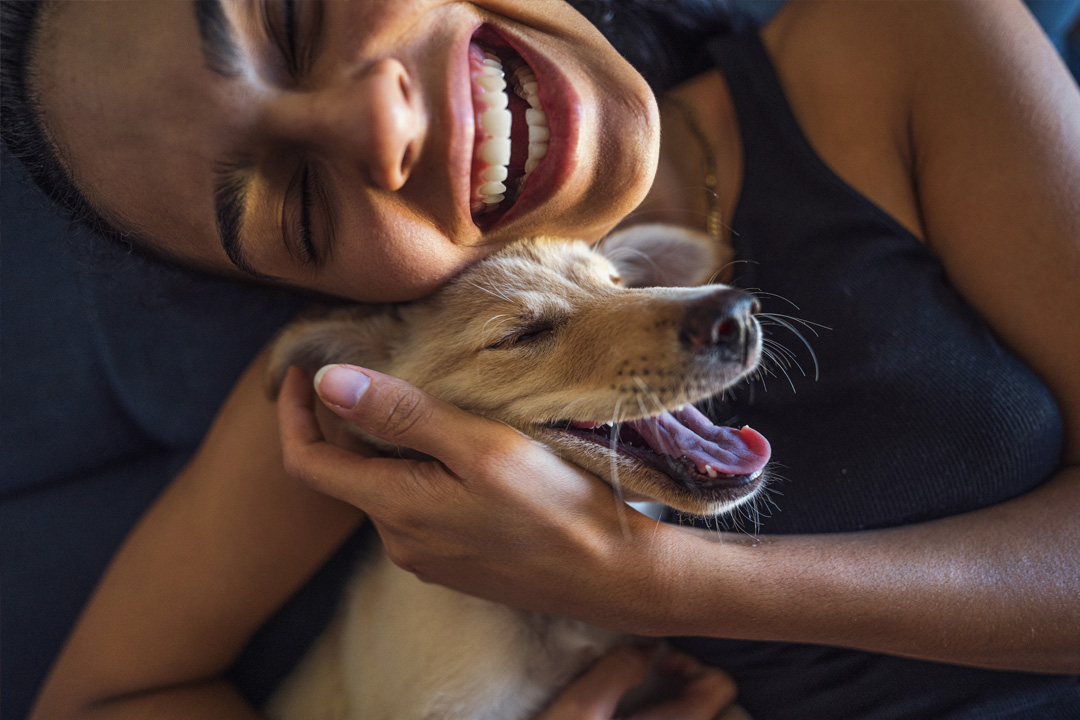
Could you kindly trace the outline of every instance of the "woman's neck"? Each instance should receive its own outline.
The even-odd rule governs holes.
[[[710,215],[719,215],[719,232],[715,238],[729,257],[731,253],[729,224],[736,205],[742,179],[742,149],[733,105],[722,75],[717,71],[711,71],[677,87],[660,99],[661,126],[662,130],[659,162],[654,183],[642,204],[624,221],[624,225],[648,222],[664,222],[708,230]],[[710,185],[715,189],[715,199],[711,198]],[[711,170],[713,178],[706,178]],[[714,167],[709,168],[709,157]]]

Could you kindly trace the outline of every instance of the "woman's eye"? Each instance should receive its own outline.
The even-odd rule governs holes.
[[[300,214],[300,221],[298,232],[301,243],[302,257],[305,263],[318,263],[318,254],[314,244],[312,226],[312,211],[314,203],[310,177],[310,173],[305,170],[301,187]]]
[[[293,255],[305,265],[318,265],[321,259],[316,238],[316,224],[324,235],[327,231],[327,222],[321,201],[322,195],[317,174],[310,164],[304,162],[290,183],[284,200],[281,220],[287,247]]]
[[[267,35],[273,43],[282,61],[285,72],[290,80],[295,81],[299,75],[298,32],[298,9],[295,0],[272,0],[263,5],[263,20]]]
[[[262,42],[266,49],[262,55],[274,80],[284,85],[298,87],[304,85],[313,69],[323,37],[325,9],[321,0],[263,0],[256,4],[261,25]]]

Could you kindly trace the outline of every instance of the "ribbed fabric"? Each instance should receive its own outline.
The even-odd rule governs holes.
[[[916,237],[832,172],[808,144],[788,104],[776,73],[754,28],[743,27],[709,47],[733,95],[744,148],[744,187],[731,225],[739,259],[737,285],[762,292],[763,312],[793,316],[831,329],[800,330],[813,349],[817,365],[797,337],[781,326],[768,326],[766,336],[793,351],[806,376],[793,366],[775,373],[736,390],[730,400],[713,408],[717,420],[750,424],[773,443],[773,490],[760,518],[760,533],[836,532],[896,526],[970,511],[1015,497],[1045,481],[1058,466],[1063,438],[1063,422],[1052,395],[1031,370],[999,343],[984,322],[951,286],[940,263]],[[702,659],[730,670],[740,685],[740,700],[758,720],[828,718],[832,720],[1034,718],[1080,717],[1079,678],[980,670],[818,646],[690,638],[676,643]],[[745,517],[738,525],[753,529]]]
[[[985,323],[951,286],[940,263],[916,237],[834,174],[814,152],[797,125],[756,32],[717,42],[711,48],[727,77],[736,104],[745,152],[745,184],[732,224],[739,259],[737,285],[761,291],[763,311],[793,316],[830,329],[799,329],[816,354],[819,377],[814,380],[814,361],[799,339],[782,327],[768,326],[767,336],[795,352],[806,377],[796,368],[787,368],[791,383],[769,362],[774,374],[735,391],[733,401],[717,408],[762,432],[772,443],[779,476],[772,515],[762,519],[762,533],[841,531],[885,527],[954,514],[997,503],[1027,491],[1049,477],[1058,465],[1063,439],[1062,419],[1052,396],[1034,373],[998,342]]]

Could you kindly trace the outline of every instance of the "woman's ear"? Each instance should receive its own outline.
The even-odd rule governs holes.
[[[640,224],[614,232],[606,237],[599,246],[599,251],[617,267],[626,285],[631,287],[680,286],[694,286],[709,283],[718,271],[722,254],[717,242],[704,232],[685,227],[666,224]]]
[[[299,366],[312,375],[323,366],[334,363],[352,364],[378,370],[387,366],[403,330],[403,324],[392,306],[377,308],[362,306],[339,310],[320,318],[298,321],[286,326],[272,343],[267,380],[267,390],[270,397],[276,398],[289,366]]]

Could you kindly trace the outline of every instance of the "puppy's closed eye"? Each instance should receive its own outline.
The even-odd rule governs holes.
[[[489,350],[503,350],[524,345],[533,344],[546,339],[550,337],[554,331],[554,327],[550,325],[541,325],[522,328],[506,336],[488,347]]]

